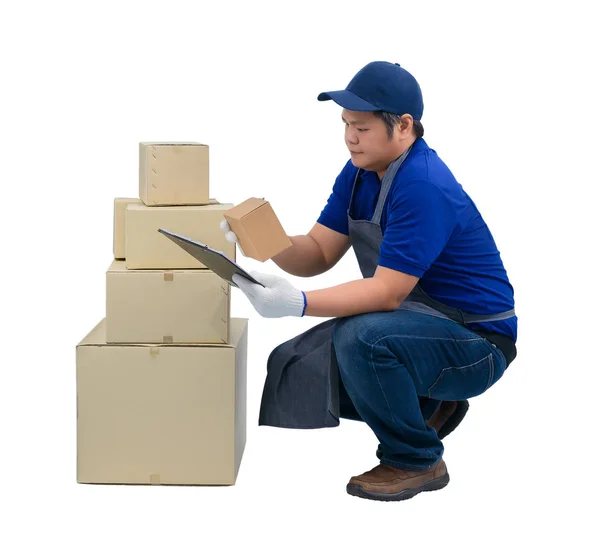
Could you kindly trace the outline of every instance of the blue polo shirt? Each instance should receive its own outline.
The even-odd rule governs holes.
[[[492,314],[512,309],[514,305],[514,294],[495,242],[477,207],[433,149],[429,148],[424,139],[420,138],[414,144],[409,154],[398,170],[383,208],[381,223],[383,238],[379,254],[379,265],[419,277],[421,286],[428,295],[437,301],[473,314]],[[343,234],[349,235],[347,215],[354,182],[358,169],[349,160],[335,181],[332,192],[317,221],[323,225]],[[350,212],[353,219],[370,220],[375,210],[381,183],[375,172],[362,170]],[[469,324],[470,329],[498,332],[517,340],[517,316],[506,320]]]

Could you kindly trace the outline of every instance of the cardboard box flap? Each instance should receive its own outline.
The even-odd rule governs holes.
[[[106,341],[105,319],[103,318],[80,342],[77,346],[93,346],[105,344],[107,343],[102,341]]]
[[[196,142],[140,142],[140,145],[147,147],[152,146],[206,146],[208,145]]]
[[[214,273],[206,268],[176,268],[172,269],[162,268],[149,268],[136,270],[134,269],[128,269],[126,260],[116,259],[111,262],[106,272],[113,273],[121,273],[119,272],[127,273],[136,271],[146,273],[166,273],[170,274],[193,273],[198,273],[202,275],[208,275]],[[227,288],[227,283],[223,281],[223,288]]]
[[[114,259],[107,270],[109,272],[116,272],[125,271],[126,269],[126,261],[124,260]]]
[[[188,205],[166,206],[148,206],[143,204],[137,205],[127,205],[127,210],[143,211],[144,210],[151,210],[157,213],[161,210],[193,211],[198,211],[199,209],[203,211],[219,211],[228,210],[228,207],[233,207],[232,203],[220,203],[216,202],[205,205]]]
[[[252,197],[239,204],[232,208],[227,211],[226,215],[231,218],[239,219],[266,204],[268,202],[263,198],[258,198]]]
[[[130,343],[123,344],[122,346],[133,347],[206,347],[229,348],[235,348],[243,334],[247,323],[247,319],[237,318],[232,317],[230,324],[230,344],[216,343],[180,343],[158,344]],[[77,346],[107,346],[106,339],[106,320],[104,317]]]

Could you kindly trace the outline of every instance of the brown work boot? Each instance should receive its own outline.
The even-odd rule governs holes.
[[[423,491],[431,491],[441,489],[449,483],[449,475],[444,461],[440,459],[437,463],[427,469],[416,471],[400,469],[387,465],[381,464],[369,471],[351,478],[346,489],[349,494],[362,498],[385,501],[395,501],[409,499]]]

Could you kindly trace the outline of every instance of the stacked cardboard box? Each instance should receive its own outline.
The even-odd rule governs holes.
[[[163,228],[207,244],[235,259],[235,244],[226,241],[218,223],[233,206],[209,198],[209,175],[208,146],[196,143],[140,143],[139,198],[116,198],[114,205],[114,257],[106,272],[106,316],[77,346],[77,481],[89,483],[175,484],[235,484],[246,440],[246,379],[247,319],[230,317],[230,289],[226,282],[158,231]]]

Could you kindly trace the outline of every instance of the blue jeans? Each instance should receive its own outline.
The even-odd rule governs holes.
[[[434,465],[442,456],[444,448],[435,430],[425,423],[442,400],[463,400],[480,395],[492,386],[503,374],[506,368],[505,356],[493,344],[456,322],[417,312],[399,309],[388,312],[367,313],[341,318],[335,327],[332,338],[340,377],[357,415],[353,417],[352,411],[340,387],[342,416],[364,420],[379,440],[382,454],[381,462],[401,469],[420,470]]]

